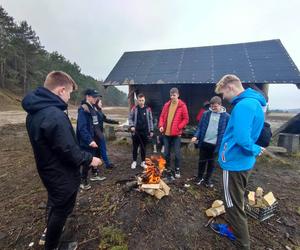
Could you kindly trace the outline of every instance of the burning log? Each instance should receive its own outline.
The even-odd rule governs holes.
[[[165,159],[161,156],[151,156],[150,158],[146,158],[145,162],[146,166],[145,170],[141,176],[137,177],[137,182],[141,191],[143,191],[151,195],[156,197],[157,199],[161,199],[164,195],[169,195],[170,188],[168,186],[161,178],[162,174],[165,169],[165,165],[166,163]]]
[[[146,167],[144,172],[142,176],[141,175],[143,183],[152,184],[157,184],[160,182],[160,178],[165,168],[166,161],[165,160],[162,156],[151,156],[151,158],[146,158],[145,161]]]

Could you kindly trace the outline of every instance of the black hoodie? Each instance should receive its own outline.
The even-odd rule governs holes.
[[[26,120],[26,125],[28,133],[34,153],[38,172],[48,192],[49,199],[57,205],[62,204],[64,200],[78,190],[80,179],[80,165],[90,164],[93,155],[80,150],[76,138],[72,125],[68,117],[64,111],[67,109],[67,104],[59,97],[44,87],[40,87],[23,98],[22,104],[23,108],[28,114]]]

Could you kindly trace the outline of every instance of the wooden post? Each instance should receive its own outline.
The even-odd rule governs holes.
[[[105,138],[108,140],[112,140],[116,139],[116,136],[115,131],[113,126],[105,125],[104,131],[105,135]]]
[[[135,104],[134,99],[134,86],[130,85],[128,85],[129,87],[128,100],[128,104],[129,112],[130,112],[133,105]]]
[[[269,97],[268,96],[269,88],[269,84],[266,83],[262,85],[262,91],[264,92],[265,96]]]

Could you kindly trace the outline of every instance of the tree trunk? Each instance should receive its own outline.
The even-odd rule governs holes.
[[[24,90],[24,94],[25,96],[28,90],[27,83],[27,61],[26,54],[24,54],[24,69],[23,84]]]
[[[1,61],[0,68],[0,79],[1,87],[4,88],[5,88],[5,76],[4,67],[5,61]]]

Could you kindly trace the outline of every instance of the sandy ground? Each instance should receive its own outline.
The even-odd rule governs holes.
[[[102,183],[92,183],[92,189],[86,192],[79,192],[76,207],[73,214],[68,221],[63,240],[79,240],[79,249],[142,249],[233,249],[232,243],[227,239],[215,234],[208,228],[203,227],[207,220],[204,212],[215,199],[222,199],[221,172],[218,167],[214,175],[215,188],[208,189],[194,185],[192,180],[197,172],[198,152],[193,152],[183,149],[182,178],[170,184],[171,194],[159,201],[148,195],[132,190],[128,192],[124,187],[127,180],[133,180],[136,174],[141,173],[141,168],[130,170],[131,156],[131,145],[124,141],[113,141],[108,143],[108,153],[116,168],[111,171],[101,169],[101,173],[108,178]],[[0,217],[0,249],[43,249],[37,245],[39,238],[45,226],[45,214],[44,205],[47,200],[46,193],[37,173],[31,148],[24,125],[25,113],[21,111],[6,111],[0,113]],[[267,191],[273,191],[279,203],[279,208],[274,217],[264,222],[259,222],[249,217],[249,227],[253,249],[286,249],[287,246],[293,249],[300,246],[300,233],[299,229],[300,221],[300,155],[283,156],[281,161],[271,159],[264,157],[259,160],[250,179],[249,189],[254,190],[257,186],[261,186]],[[105,109],[105,113],[110,117],[115,119],[126,120],[128,109],[112,107]],[[76,117],[76,109],[71,109],[69,113],[71,117]],[[224,224],[226,217],[222,216],[218,221]],[[27,247],[32,241],[34,245],[32,248]],[[189,188],[184,187],[184,184],[190,184]]]
[[[0,126],[2,126],[10,124],[14,124],[25,123],[27,113],[25,111],[19,110],[12,110],[8,111],[0,111]],[[126,107],[108,107],[103,109],[103,113],[107,114],[108,118],[119,120],[123,122],[127,119],[128,108]],[[69,116],[70,118],[75,119],[77,118],[77,109],[72,108],[68,110]]]
[[[116,166],[112,171],[101,170],[101,174],[108,178],[104,182],[92,183],[92,189],[85,192],[79,192],[76,207],[67,224],[63,240],[78,240],[80,245],[79,249],[109,249],[132,249],[136,250],[171,249],[233,249],[232,243],[225,238],[219,236],[203,225],[208,221],[204,212],[212,203],[216,199],[222,199],[221,172],[218,167],[214,175],[215,188],[211,189],[194,185],[192,180],[197,172],[197,152],[189,152],[183,148],[184,155],[182,165],[182,178],[170,184],[171,194],[161,200],[157,200],[149,195],[132,190],[128,192],[124,187],[127,180],[134,180],[135,175],[142,172],[141,168],[130,170],[131,156],[131,146],[124,142],[108,142],[108,149],[109,156]],[[47,199],[46,193],[37,173],[31,148],[27,135],[24,124],[8,125],[0,127],[1,162],[0,167],[0,249],[41,249],[37,246],[39,238],[45,226],[45,213],[44,206]],[[300,246],[300,233],[299,229],[300,221],[299,209],[300,199],[300,156],[289,156],[280,161],[261,158],[255,168],[249,182],[249,189],[253,190],[258,186],[263,187],[265,191],[273,191],[279,203],[279,209],[274,216],[265,222],[259,222],[249,217],[249,227],[253,249],[285,249]],[[217,222],[226,223],[225,217],[221,216]],[[27,246],[33,242],[34,247],[30,248]],[[189,188],[184,187],[184,184],[190,184]]]

